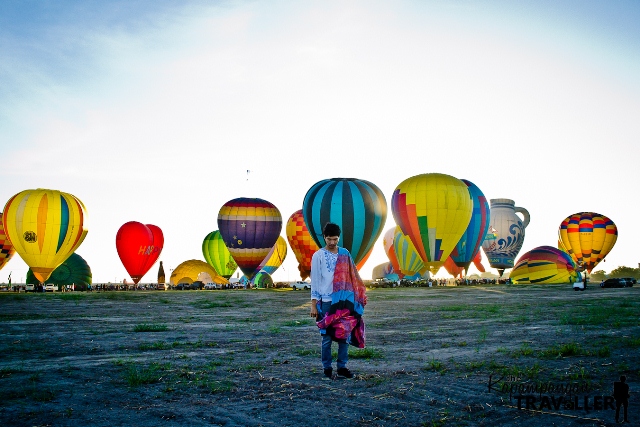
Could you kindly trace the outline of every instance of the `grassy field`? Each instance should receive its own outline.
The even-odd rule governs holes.
[[[319,356],[320,337],[309,311],[309,293],[283,290],[176,291],[43,294],[0,293],[0,426],[199,426],[390,425],[443,426],[512,425],[515,418],[520,426],[609,425],[615,420],[611,408],[584,408],[584,398],[610,395],[613,381],[626,374],[631,388],[630,419],[640,422],[640,364],[640,289],[591,289],[576,293],[567,285],[370,289],[365,315],[367,326],[367,349],[350,348],[350,367],[357,375],[354,380],[323,381]],[[540,407],[544,393],[537,391],[535,404],[528,409],[521,397],[518,410],[518,387],[531,390],[537,384],[571,384],[582,388],[566,395],[560,407]],[[562,393],[545,393],[555,401]],[[579,406],[566,406],[577,398]]]

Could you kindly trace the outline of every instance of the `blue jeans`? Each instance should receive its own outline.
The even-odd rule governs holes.
[[[332,368],[332,356],[331,352],[332,340],[330,336],[326,334],[322,334],[321,357],[323,368]],[[338,350],[337,367],[338,369],[346,367],[348,360],[348,348],[349,344],[345,343],[338,343]],[[318,312],[321,318],[330,308],[331,302],[322,301],[317,303]]]

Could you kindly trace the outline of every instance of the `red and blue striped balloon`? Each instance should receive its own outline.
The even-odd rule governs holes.
[[[385,224],[387,213],[387,203],[383,193],[375,184],[365,180],[349,178],[333,178],[323,180],[313,185],[306,193],[302,209],[305,223],[313,239],[320,248],[325,246],[322,231],[325,224],[331,222],[339,225],[342,231],[339,245],[349,250],[356,264],[361,268],[360,262],[365,261],[382,231]]]
[[[450,255],[456,266],[461,267],[467,270],[478,252],[485,238],[490,222],[490,210],[488,201],[480,189],[474,184],[467,180],[461,179],[467,185],[473,204],[473,209],[471,219],[467,228],[454,249]]]

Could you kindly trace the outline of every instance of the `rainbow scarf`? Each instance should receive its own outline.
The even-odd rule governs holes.
[[[332,303],[329,310],[317,324],[320,329],[324,329],[326,334],[330,335],[333,341],[346,342],[359,348],[365,348],[365,325],[362,317],[367,300],[366,289],[350,254],[346,249],[339,247],[337,261],[334,273],[333,284]]]

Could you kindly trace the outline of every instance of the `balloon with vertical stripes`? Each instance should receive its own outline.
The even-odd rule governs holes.
[[[313,239],[319,247],[325,247],[325,242],[322,233],[324,225],[329,222],[338,224],[342,231],[339,246],[346,248],[351,254],[357,266],[361,268],[372,250],[374,244],[382,232],[387,216],[387,204],[384,194],[375,184],[365,180],[350,178],[333,178],[323,180],[313,185],[305,195],[303,206],[303,214],[305,223]]]
[[[62,264],[82,243],[88,231],[87,226],[87,213],[86,208],[80,200],[71,194],[49,189],[25,190],[11,197],[5,206],[2,220],[5,231],[16,251],[31,269],[35,277],[42,283],[46,281],[56,268]]]

